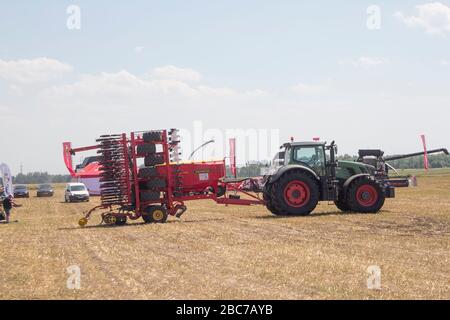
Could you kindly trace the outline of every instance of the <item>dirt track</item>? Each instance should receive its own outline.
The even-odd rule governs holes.
[[[323,204],[310,217],[284,218],[273,217],[262,207],[225,207],[206,201],[188,203],[189,209],[181,221],[172,218],[166,225],[132,224],[124,227],[110,228],[96,225],[101,221],[96,217],[85,230],[78,227],[77,222],[82,212],[95,204],[96,198],[90,203],[68,204],[62,203],[62,191],[58,190],[55,198],[18,200],[24,206],[14,211],[14,219],[19,219],[19,223],[0,225],[1,256],[0,291],[2,299],[55,299],[59,298],[120,299],[304,299],[331,298],[394,299],[417,298],[450,299],[450,175],[419,179],[420,188],[399,191],[397,199],[388,201],[384,211],[378,215],[341,214],[334,206]],[[75,291],[66,289],[67,266],[78,264],[82,271],[81,290]],[[382,290],[367,290],[367,267],[378,264],[382,271]]]

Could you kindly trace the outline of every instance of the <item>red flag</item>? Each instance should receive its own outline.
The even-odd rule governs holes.
[[[428,170],[429,166],[427,151],[426,138],[424,134],[422,134],[421,137],[424,149],[424,166],[425,170]]]
[[[236,140],[235,138],[231,138],[229,141],[230,145],[230,156],[231,172],[234,177],[237,177],[236,158]]]
[[[71,143],[69,142],[64,142],[63,145],[63,155],[65,164],[69,172],[72,177],[76,177],[76,174],[74,170],[73,169],[72,160],[71,147]]]

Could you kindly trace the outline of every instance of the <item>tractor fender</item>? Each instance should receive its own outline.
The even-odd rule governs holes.
[[[349,178],[344,182],[343,187],[343,191],[345,197],[347,192],[348,188],[351,184],[353,182],[360,178],[365,177],[370,177],[370,174],[363,173],[365,174],[360,174],[354,175]]]
[[[274,174],[275,175],[270,176],[270,180],[268,180],[268,183],[272,183],[277,181],[282,175],[289,171],[294,170],[300,170],[305,171],[309,173],[318,181],[320,180],[319,176],[312,169],[302,165],[286,165],[282,167]]]

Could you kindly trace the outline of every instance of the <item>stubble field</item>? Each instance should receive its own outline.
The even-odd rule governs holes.
[[[343,214],[331,205],[322,203],[310,217],[276,218],[262,207],[219,206],[209,201],[195,201],[188,204],[188,211],[180,221],[172,217],[165,225],[148,225],[135,222],[123,227],[99,227],[100,219],[96,215],[83,230],[76,223],[83,213],[99,201],[93,197],[90,203],[67,204],[63,202],[63,190],[58,189],[54,198],[17,199],[23,206],[14,210],[12,219],[20,222],[0,225],[0,299],[423,299],[450,299],[450,171],[440,171],[419,177],[419,187],[398,190],[396,199],[388,200],[383,212],[377,215]],[[81,271],[81,290],[67,289],[67,267],[78,265]],[[368,266],[379,266],[381,270],[381,290],[367,289]]]

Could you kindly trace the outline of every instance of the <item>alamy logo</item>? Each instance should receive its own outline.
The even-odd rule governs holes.
[[[380,290],[381,288],[381,269],[379,266],[373,265],[367,268],[368,277],[367,280],[367,288],[370,290]]]
[[[80,290],[81,288],[81,270],[79,266],[75,265],[70,265],[66,270],[67,274],[69,274],[69,276],[67,279],[66,283],[67,289],[72,290]]]
[[[367,28],[370,30],[377,30],[381,29],[381,10],[379,6],[376,5],[372,5],[368,7],[366,12],[368,16],[366,23]]]
[[[81,28],[81,10],[79,6],[75,5],[71,5],[67,7],[66,12],[69,15],[67,19],[66,25],[69,30],[80,30]]]

